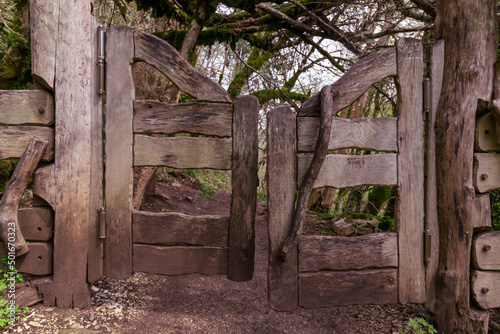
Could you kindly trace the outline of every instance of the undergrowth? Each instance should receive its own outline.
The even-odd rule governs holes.
[[[1,296],[0,303],[0,328],[3,328],[13,326],[15,322],[19,320],[22,315],[26,315],[29,311],[28,307],[19,308],[19,306],[15,300],[15,283],[20,283],[24,282],[22,275],[18,273],[16,269],[12,266],[8,266],[9,262],[7,255],[0,261],[4,264],[3,270],[0,270],[0,292]]]
[[[200,190],[203,196],[208,197],[214,197],[218,191],[226,191],[230,183],[230,173],[226,171],[213,170],[205,169],[187,169],[186,174],[193,178],[198,179],[200,183]]]

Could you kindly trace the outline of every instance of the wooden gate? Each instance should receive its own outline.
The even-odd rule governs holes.
[[[157,37],[126,27],[109,27],[106,38],[107,64],[106,88],[105,163],[106,235],[105,274],[110,277],[125,278],[137,271],[169,275],[197,273],[208,275],[227,275],[231,280],[242,281],[251,279],[253,274],[254,252],[254,222],[256,205],[259,103],[256,98],[249,96],[240,97],[233,104],[224,89],[189,65],[172,46]],[[166,166],[174,168],[202,168],[232,170],[232,199],[230,216],[195,216],[178,213],[151,213],[132,210],[133,166]],[[132,76],[132,65],[134,61],[143,61],[155,67],[163,73],[182,91],[195,98],[197,102],[173,104],[167,104],[156,101],[135,101],[135,88]],[[198,134],[198,137],[179,137],[167,136],[178,132]]]

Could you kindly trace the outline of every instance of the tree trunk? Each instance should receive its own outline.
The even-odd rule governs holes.
[[[479,333],[479,325],[470,319],[469,280],[470,252],[474,220],[478,218],[473,207],[476,197],[472,182],[475,115],[478,99],[491,100],[493,84],[493,66],[496,56],[497,42],[497,3],[493,0],[476,1],[462,0],[442,0],[437,2],[436,37],[445,39],[445,63],[442,93],[437,110],[436,131],[436,155],[438,203],[438,216],[440,228],[440,250],[437,283],[437,296],[436,311],[439,333]]]

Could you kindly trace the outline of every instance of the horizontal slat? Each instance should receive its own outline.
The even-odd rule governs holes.
[[[371,270],[336,272],[326,272],[302,274],[299,275],[299,305],[306,308],[313,308],[342,306],[356,304],[386,304],[398,302],[397,291],[397,269],[375,269]]]
[[[54,130],[48,127],[32,126],[8,126],[0,125],[0,159],[16,158],[20,158],[24,152],[31,138],[35,137],[48,142],[48,146],[43,156],[42,160],[49,161],[53,159],[54,155]]]
[[[34,275],[48,275],[52,274],[52,266],[53,250],[50,243],[38,242],[28,242],[29,252],[15,259],[15,266],[18,271],[24,273]],[[2,258],[8,253],[4,243],[0,241],[0,258]]]
[[[500,282],[500,272],[491,272],[472,270],[471,273],[471,291],[472,297],[479,306],[484,309],[490,309],[500,307],[500,284],[497,283]]]
[[[483,193],[496,189],[500,188],[500,154],[476,153],[474,156],[474,170],[473,181],[476,191]]]
[[[43,90],[0,90],[0,123],[10,125],[50,125],[54,123],[54,100],[51,94]]]
[[[314,272],[328,270],[341,270],[396,267],[398,266],[397,241],[397,233],[377,233],[363,236],[353,237],[311,236],[301,236],[299,244],[299,272]]]
[[[166,275],[179,275],[197,273],[207,275],[225,275],[227,271],[227,248],[209,247],[171,246],[155,246],[149,245],[133,244],[133,268],[134,272],[143,272]]]
[[[18,210],[18,218],[19,226],[25,239],[33,241],[47,241],[53,238],[53,213],[51,208],[39,207],[34,207],[32,208],[23,208]]]
[[[475,135],[475,150],[483,152],[496,151],[500,151],[500,144],[498,141],[496,131],[496,123],[492,113],[490,112],[478,118],[476,122]]]
[[[228,138],[183,137],[153,137],[142,135],[135,135],[134,156],[134,166],[166,166],[174,168],[193,168],[230,169],[231,165],[232,139]]]
[[[203,246],[209,246],[228,247],[228,216],[220,216],[204,215],[196,216],[179,213],[155,213],[139,211],[133,211],[133,243],[170,245],[177,244],[183,244]]]
[[[170,104],[157,101],[134,101],[134,133],[154,133],[173,134],[183,132],[213,136],[228,137],[232,136],[232,104],[224,103],[209,103],[201,102]]]
[[[334,117],[332,123],[332,127],[328,149],[331,150],[343,148],[356,148],[379,151],[397,151],[397,118],[370,118],[346,119]],[[320,117],[297,117],[298,135],[298,152],[314,152],[319,131],[320,121]]]
[[[362,156],[358,155],[339,155],[335,154],[327,156],[316,180],[314,187],[316,188],[328,186],[338,188],[352,187],[360,185],[369,185],[392,186],[397,184],[397,154],[388,153],[384,154],[366,155]],[[312,154],[298,155],[298,184],[300,185],[307,171],[312,160]]]
[[[481,270],[500,270],[500,231],[493,231],[479,234],[474,236],[472,244],[472,255],[471,259],[474,268]]]

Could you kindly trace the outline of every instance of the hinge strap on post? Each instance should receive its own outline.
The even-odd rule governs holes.
[[[97,62],[98,70],[98,89],[97,91],[99,95],[105,94],[105,29],[100,24],[97,30],[97,36],[98,58]]]

